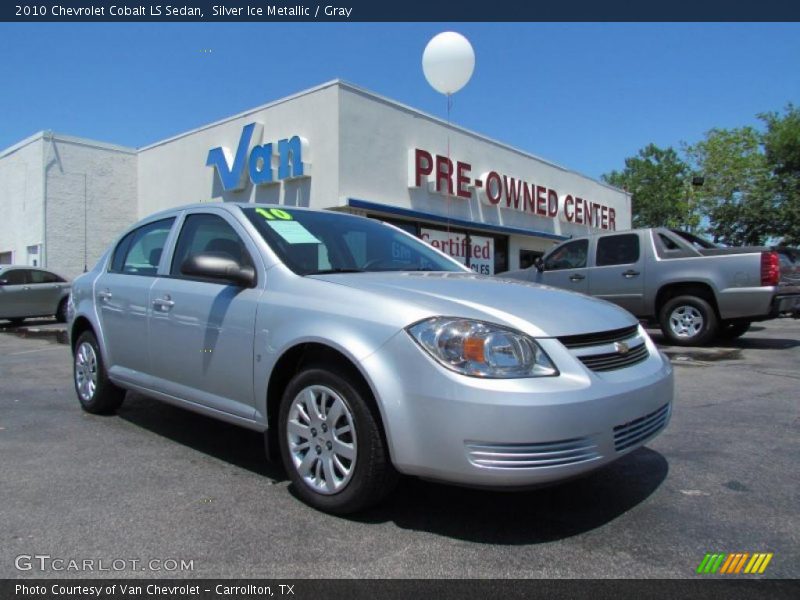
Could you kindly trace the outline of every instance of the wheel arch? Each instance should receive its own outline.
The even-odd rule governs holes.
[[[94,327],[88,318],[82,315],[75,318],[71,326],[70,333],[70,348],[74,354],[76,344],[79,337],[86,331],[91,331],[97,339],[97,333]]]
[[[671,299],[680,296],[687,295],[699,297],[709,303],[715,312],[718,319],[720,318],[719,308],[713,288],[708,283],[697,281],[693,282],[683,282],[669,283],[662,286],[657,292],[655,304],[655,316],[657,320],[660,317],[661,311],[665,304]]]
[[[284,351],[273,367],[267,382],[266,415],[267,426],[266,433],[266,449],[269,459],[279,459],[280,453],[277,431],[279,410],[284,391],[292,378],[306,366],[317,363],[335,366],[340,374],[344,372],[352,378],[352,382],[360,388],[375,414],[387,450],[391,454],[391,446],[388,442],[384,414],[374,387],[355,359],[350,356],[343,350],[322,342],[306,341],[295,344]]]

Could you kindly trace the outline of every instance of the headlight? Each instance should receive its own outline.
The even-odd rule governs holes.
[[[445,367],[465,375],[489,378],[517,378],[551,376],[558,375],[558,371],[550,359],[534,339],[520,332],[480,321],[447,317],[434,317],[412,325],[406,329],[420,346]]]

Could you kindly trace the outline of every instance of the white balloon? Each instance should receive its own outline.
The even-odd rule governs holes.
[[[471,77],[474,70],[475,60],[474,51],[469,41],[459,33],[449,31],[438,34],[429,41],[423,53],[422,64],[425,77],[431,86],[440,93],[450,95],[464,87]]]

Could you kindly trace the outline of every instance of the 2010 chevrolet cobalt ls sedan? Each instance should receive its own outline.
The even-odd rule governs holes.
[[[264,433],[269,454],[280,455],[298,494],[312,506],[334,513],[354,512],[378,501],[390,490],[399,472],[459,484],[500,488],[530,486],[577,476],[606,464],[644,444],[668,424],[673,396],[673,373],[669,363],[630,314],[606,302],[548,287],[479,276],[406,232],[378,221],[340,213],[261,205],[229,204],[195,205],[156,214],[140,222],[121,237],[91,271],[74,281],[70,307],[75,389],[83,409],[93,413],[114,412],[127,389]]]

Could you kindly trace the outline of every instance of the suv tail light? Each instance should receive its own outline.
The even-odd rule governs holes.
[[[780,279],[780,264],[778,254],[773,251],[763,251],[761,254],[761,286],[778,286]]]

